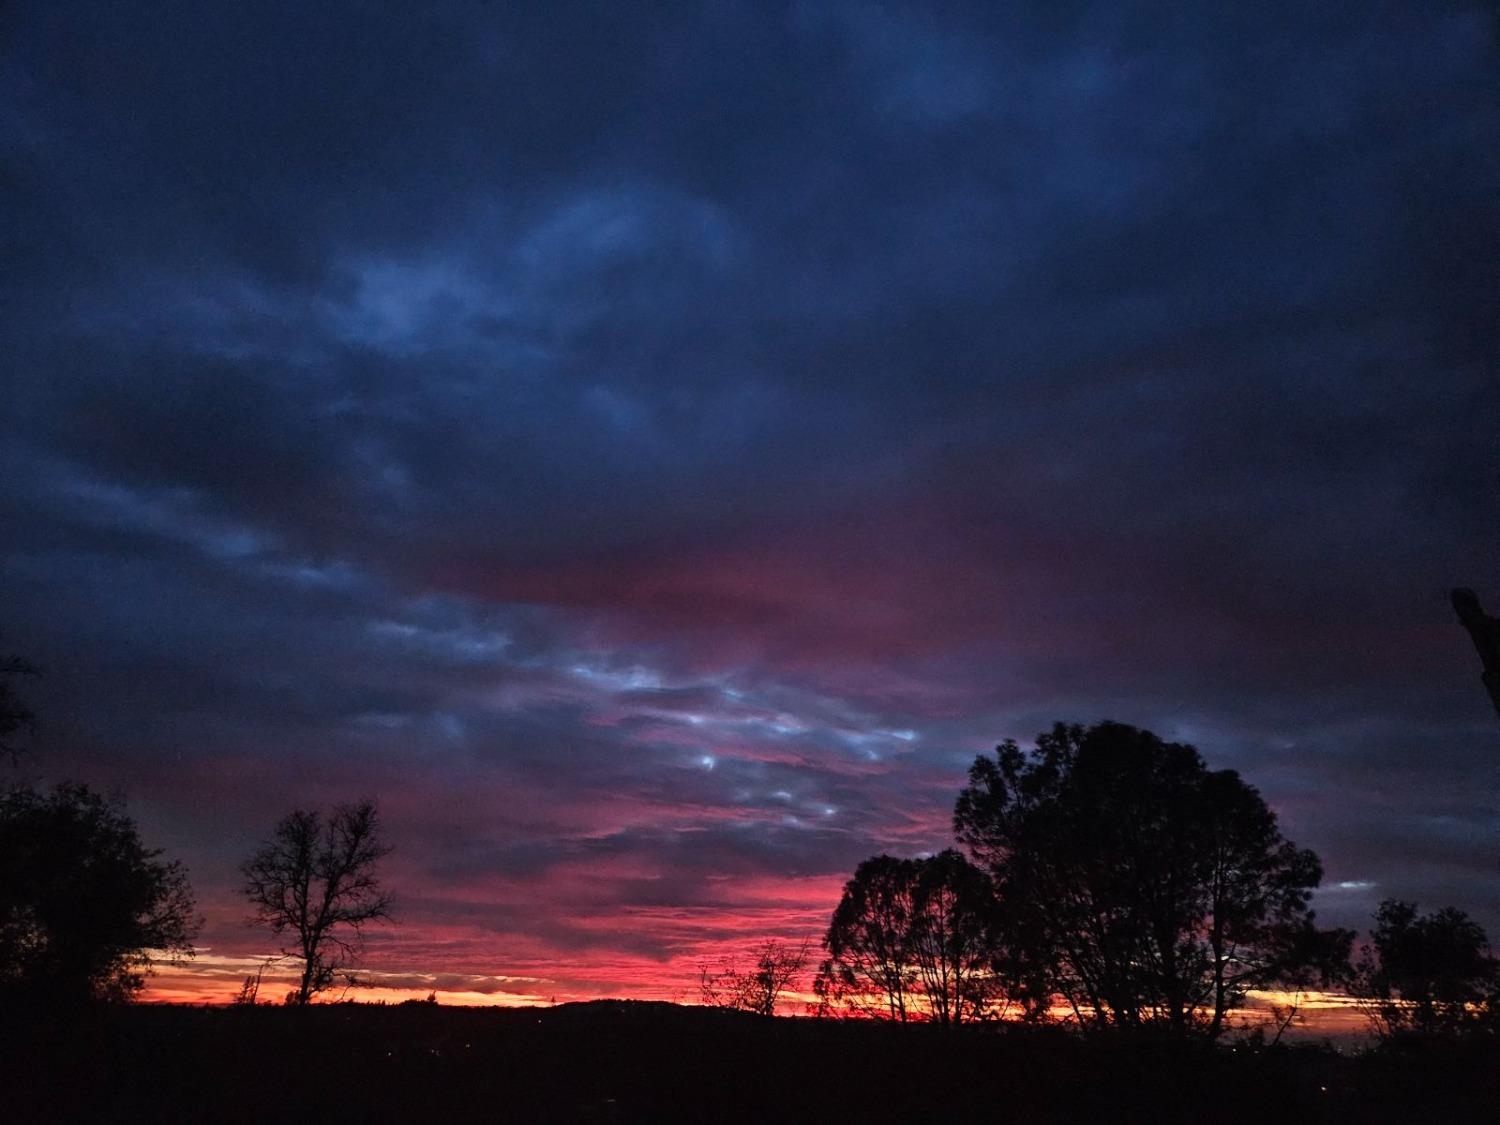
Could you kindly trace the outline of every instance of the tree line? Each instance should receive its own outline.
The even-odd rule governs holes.
[[[184,866],[145,846],[122,806],[77,782],[64,782],[44,791],[16,784],[0,795],[0,1006],[25,1010],[133,998],[142,988],[155,960],[178,964],[192,957],[201,921]],[[378,814],[373,803],[339,806],[329,814],[297,809],[278,824],[271,840],[243,865],[244,893],[253,908],[252,919],[285,943],[269,963],[291,958],[301,965],[298,983],[284,998],[288,1004],[305,1004],[337,982],[356,983],[352,970],[366,923],[389,917],[389,897],[382,888],[375,862],[389,850],[380,842]],[[262,972],[249,976],[238,997],[242,1003],[257,1001]]]
[[[120,802],[102,796],[79,781],[65,781],[45,790],[17,781],[0,791],[0,1010],[22,1011],[131,999],[140,992],[155,960],[178,964],[191,957],[202,922],[184,865],[146,846]],[[282,942],[279,952],[245,981],[239,1000],[254,1003],[266,965],[287,959],[301,964],[297,985],[284,997],[288,1004],[305,1004],[340,981],[351,984],[365,925],[390,918],[391,899],[381,883],[378,863],[388,852],[375,803],[361,800],[329,811],[296,809],[276,824],[270,839],[242,864],[242,893],[252,908],[250,923],[264,927]],[[35,716],[15,686],[18,677],[38,675],[36,667],[18,658],[0,658],[0,754],[19,764],[23,753],[18,737],[35,728]]]
[[[1354,959],[1352,931],[1319,926],[1310,902],[1323,874],[1318,857],[1286,840],[1264,798],[1233,770],[1210,770],[1197,750],[1122,723],[1056,725],[1025,752],[1013,740],[976,759],[954,806],[955,847],[919,857],[874,856],[858,865],[833,911],[811,987],[817,1013],[957,1025],[1009,1017],[1034,1023],[1062,1018],[1089,1029],[1161,1029],[1217,1039],[1252,989],[1341,988],[1363,998],[1381,1034],[1500,1032],[1500,968],[1479,925],[1456,908],[1421,915],[1414,904],[1389,899],[1380,906],[1369,942]],[[140,991],[154,959],[189,959],[201,922],[184,867],[145,845],[123,808],[75,781],[44,791],[19,783],[0,793],[0,1007],[129,999]],[[366,925],[391,918],[391,900],[378,870],[388,851],[375,804],[365,800],[324,811],[294,809],[240,868],[251,921],[280,940],[279,951],[244,982],[239,1002],[257,1003],[264,969],[285,960],[299,967],[287,1004],[306,1004],[339,983],[352,984]],[[805,972],[812,946],[769,941],[756,950],[750,967],[701,971],[700,1000],[771,1016]],[[34,722],[11,682],[36,670],[12,659],[0,663],[0,753],[19,755],[15,736]]]
[[[1196,748],[1123,724],[1106,721],[1092,726],[1057,724],[1026,751],[1011,740],[975,760],[952,815],[956,847],[918,858],[877,855],[861,863],[845,886],[821,943],[825,955],[811,983],[816,1013],[956,1025],[1008,1017],[1031,1022],[1066,1021],[1084,1029],[1153,1030],[1218,1039],[1252,990],[1340,989],[1361,1000],[1379,1034],[1500,1032],[1500,969],[1481,926],[1452,907],[1422,916],[1414,904],[1390,899],[1381,905],[1368,943],[1355,955],[1353,931],[1320,926],[1310,902],[1323,874],[1317,855],[1286,840],[1264,798],[1234,770],[1210,770]],[[740,1006],[705,975],[704,999]],[[770,943],[757,964],[769,967],[788,951]],[[761,989],[756,1010],[775,1008]]]

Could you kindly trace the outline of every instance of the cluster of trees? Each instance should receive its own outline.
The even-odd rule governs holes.
[[[1353,992],[1362,1001],[1376,1032],[1384,1038],[1406,1034],[1453,1036],[1474,1033],[1500,1034],[1500,961],[1490,954],[1485,931],[1462,911],[1447,907],[1422,916],[1414,903],[1387,899],[1377,912],[1372,938],[1354,969]]]
[[[47,791],[17,784],[0,794],[0,1004],[26,1009],[75,1005],[87,1001],[130,999],[142,988],[154,962],[179,963],[194,956],[193,940],[202,924],[184,866],[145,846],[122,806],[75,782],[64,782]],[[254,908],[252,920],[285,941],[274,961],[293,958],[302,965],[299,982],[285,1002],[305,1004],[339,980],[355,983],[352,971],[366,923],[389,917],[390,898],[381,887],[375,864],[388,850],[380,841],[375,806],[367,802],[337,808],[326,819],[317,811],[295,811],[278,824],[272,840],[244,865],[244,892]],[[240,993],[242,1003],[256,1000],[262,973],[255,973]]]
[[[1196,749],[1123,724],[1103,723],[1090,727],[1058,724],[1026,753],[1013,741],[976,760],[955,806],[954,833],[968,856],[952,849],[922,860],[878,856],[862,863],[846,886],[823,942],[827,954],[814,985],[823,1010],[952,1024],[987,1019],[1014,1007],[1024,1019],[1042,1020],[1060,1010],[1083,1027],[1160,1028],[1218,1037],[1250,990],[1342,986],[1365,998],[1379,1030],[1453,1030],[1495,1025],[1497,973],[1482,930],[1458,910],[1420,918],[1411,904],[1386,902],[1378,917],[1371,948],[1351,967],[1352,931],[1320,927],[1309,902],[1323,875],[1317,856],[1285,839],[1264,799],[1233,770],[1209,770]]]
[[[44,791],[18,781],[0,791],[0,1006],[22,1009],[131,998],[140,991],[155,961],[179,962],[194,955],[193,942],[202,924],[184,866],[145,846],[120,801],[107,799],[80,782],[64,782]],[[318,811],[295,810],[277,825],[270,840],[243,865],[243,892],[254,908],[251,920],[284,940],[278,956],[301,962],[300,983],[287,995],[287,1003],[306,1003],[339,980],[351,981],[365,924],[390,917],[390,898],[379,882],[378,863],[387,854],[375,806],[369,801],[336,807],[327,817]],[[18,762],[21,749],[14,736],[34,725],[34,715],[14,687],[14,677],[37,674],[30,663],[0,658],[0,754]],[[249,978],[241,998],[254,1001],[260,973]]]
[[[1351,965],[1352,931],[1319,927],[1309,902],[1323,874],[1317,856],[1285,839],[1264,799],[1232,770],[1210,770],[1194,748],[1121,723],[1057,725],[1025,753],[1012,741],[974,762],[954,809],[957,848],[920,858],[872,857],[859,865],[833,913],[813,987],[819,1011],[958,1025],[1016,1012],[1029,1021],[1048,1019],[1059,1010],[1086,1027],[1158,1028],[1217,1037],[1250,990],[1339,985],[1363,999],[1381,1035],[1500,1032],[1500,969],[1479,926],[1457,909],[1421,915],[1413,903],[1386,901],[1359,960]],[[43,792],[19,783],[0,793],[0,1004],[125,999],[140,991],[153,960],[190,958],[200,922],[184,868],[146,846],[120,805],[75,782]],[[277,957],[301,965],[286,1003],[305,1004],[340,981],[351,982],[366,925],[391,918],[378,864],[388,853],[373,803],[291,812],[241,868],[252,918],[282,941]],[[702,1002],[771,1015],[805,970],[810,948],[771,941],[757,948],[747,969],[730,963],[701,973]],[[0,753],[15,754],[13,736],[33,720],[8,678],[33,671],[21,661],[0,662]],[[240,1001],[256,1002],[262,973],[247,977]]]
[[[951,848],[929,858],[906,859],[880,855],[862,863],[846,887],[823,942],[829,953],[813,985],[823,1010],[842,1008],[902,1021],[922,1017],[947,1025],[987,1018],[1001,992],[997,966],[996,898],[990,877]]]

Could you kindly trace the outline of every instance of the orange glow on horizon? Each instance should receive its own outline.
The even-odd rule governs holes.
[[[620,976],[618,987],[601,992],[555,987],[571,976],[598,978],[600,964],[555,965],[556,978],[498,976],[486,978],[491,990],[442,986],[456,974],[368,971],[358,974],[367,982],[347,989],[333,988],[318,999],[322,1003],[345,1001],[392,1004],[435,997],[440,1005],[474,1007],[532,1008],[603,999],[662,1001],[697,1006],[699,969],[713,958],[684,956],[667,963],[642,959],[638,962],[615,958],[613,968]],[[1297,1017],[1282,1037],[1295,1040],[1354,1040],[1369,1036],[1368,1020],[1358,1001],[1344,994],[1316,991],[1301,992],[1253,991],[1246,1006],[1232,1013],[1233,1031],[1247,1031],[1263,1026],[1274,1033],[1274,1008],[1296,1005]],[[206,951],[193,961],[176,966],[160,964],[140,996],[142,1002],[217,1006],[232,1004],[246,976],[253,975],[263,959],[217,955]],[[296,983],[295,971],[266,971],[261,983],[259,1004],[279,1004]],[[818,999],[809,987],[787,991],[781,1000],[780,1015],[811,1016]],[[1059,1022],[1070,1022],[1072,1011],[1061,1006],[1052,1013]],[[635,969],[640,974],[626,980],[625,969]],[[850,1018],[875,1018],[853,1013]]]

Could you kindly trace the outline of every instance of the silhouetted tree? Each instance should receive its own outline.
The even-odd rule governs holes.
[[[260,989],[266,969],[281,959],[278,955],[262,959],[254,974],[247,974],[242,983],[241,987],[232,1001],[234,1005],[254,1006],[260,1003],[259,997]]]
[[[825,1005],[847,1007],[899,1021],[922,1019],[950,1025],[984,1018],[999,990],[994,923],[996,907],[990,879],[959,853],[950,849],[928,859],[899,859],[884,855],[863,862],[847,884],[823,943],[829,954],[814,985]]]
[[[1333,978],[1346,968],[1352,933],[1317,929],[1308,902],[1322,875],[1317,856],[1286,841],[1260,795],[1233,771],[1209,771],[1195,749],[1122,724],[1102,723],[1089,728],[1057,724],[1028,756],[1011,740],[975,762],[955,809],[956,835],[994,877],[1008,942],[1032,975],[1032,985],[1060,995],[1080,1021],[1129,1027],[1159,1022],[1181,1032],[1197,1026],[1215,1036],[1249,989]]]
[[[997,906],[990,878],[956,850],[948,849],[930,858],[917,860],[911,947],[926,1011],[930,1019],[941,1024],[959,1024],[985,1018],[998,991],[996,926]]]
[[[915,861],[880,855],[862,862],[846,885],[822,944],[830,955],[821,967],[815,989],[828,1005],[842,1005],[903,1022],[913,1013],[916,970],[912,945],[916,874]]]
[[[1355,993],[1363,1000],[1377,1033],[1386,1038],[1403,1034],[1454,1035],[1481,1030],[1500,1031],[1500,963],[1489,952],[1486,932],[1463,911],[1448,907],[1426,915],[1418,915],[1415,903],[1386,899],[1377,912],[1371,945],[1365,947],[1356,970]]]
[[[778,1001],[806,968],[810,947],[806,941],[794,946],[777,940],[768,940],[757,948],[752,969],[744,970],[732,963],[724,964],[715,972],[704,966],[700,972],[700,1000],[707,1006],[729,1008],[769,1016],[774,1015]]]
[[[288,996],[288,1003],[306,1004],[340,977],[353,980],[349,972],[361,948],[364,925],[375,920],[390,920],[390,898],[381,886],[375,867],[390,849],[381,842],[376,806],[368,801],[336,807],[326,820],[319,811],[295,810],[277,825],[272,840],[243,865],[244,892],[255,909],[251,922],[293,939],[280,952],[303,961],[303,969],[298,988]]]
[[[63,783],[45,793],[19,786],[0,796],[0,994],[19,1002],[67,1003],[90,999],[127,1000],[141,988],[156,954],[175,962],[192,955],[191,941],[200,925],[185,872],[179,863],[161,861],[161,852],[144,847],[134,824],[122,809],[79,783]]]

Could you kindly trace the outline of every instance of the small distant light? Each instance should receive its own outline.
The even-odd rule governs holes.
[[[699,763],[704,769],[711,770],[715,768],[716,764],[716,758],[711,755],[704,755],[699,758]]]
[[[823,815],[826,817],[830,817],[836,814],[836,808],[832,806],[824,806],[823,811]]]

